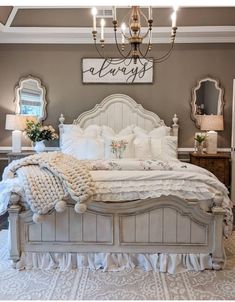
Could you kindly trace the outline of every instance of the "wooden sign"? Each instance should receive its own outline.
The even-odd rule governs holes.
[[[87,83],[102,84],[106,83],[111,84],[115,83],[124,84],[140,84],[153,83],[153,62],[151,62],[146,59],[137,60],[136,64],[130,59],[122,60],[124,59],[111,59],[89,58],[82,58],[82,73],[83,83]]]

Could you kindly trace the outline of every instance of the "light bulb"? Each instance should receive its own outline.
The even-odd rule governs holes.
[[[105,25],[105,20],[102,18],[100,22],[101,27],[104,27]]]
[[[96,7],[93,7],[91,10],[91,14],[94,16],[98,15],[97,14],[97,10]]]
[[[126,27],[125,23],[122,23],[121,25],[121,29],[124,33],[126,29]]]

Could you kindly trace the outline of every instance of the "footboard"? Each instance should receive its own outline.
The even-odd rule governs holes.
[[[224,262],[223,239],[223,220],[224,210],[220,207],[222,200],[220,196],[216,198],[215,205],[210,213],[204,212],[197,201],[189,201],[173,196],[119,203],[110,203],[96,202],[90,203],[87,212],[78,215],[74,210],[74,205],[70,203],[63,213],[54,212],[46,217],[45,221],[41,224],[35,224],[32,220],[32,211],[20,212],[20,206],[14,205],[9,209],[12,241],[11,250],[11,260],[18,261],[22,252],[70,252],[89,253],[94,252],[113,253],[155,253],[188,254],[195,253],[212,254],[215,269],[220,269]]]

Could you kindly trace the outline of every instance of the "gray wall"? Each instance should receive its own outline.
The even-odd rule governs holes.
[[[170,125],[173,114],[178,113],[180,125],[179,147],[192,147],[194,134],[197,130],[190,118],[190,110],[191,90],[195,85],[197,80],[206,76],[218,78],[225,90],[225,130],[219,134],[219,147],[230,147],[232,99],[232,81],[235,76],[234,62],[235,58],[235,44],[177,44],[171,57],[166,62],[155,66],[154,74],[155,82],[151,85],[95,85],[82,84],[80,63],[82,57],[98,57],[92,45],[2,45],[0,47],[0,146],[10,146],[11,132],[5,130],[5,115],[14,111],[14,87],[21,76],[31,74],[41,78],[48,90],[48,116],[45,124],[51,123],[57,128],[59,115],[63,112],[67,122],[71,122],[82,112],[90,109],[108,95],[115,93],[123,93],[130,96],[147,109],[155,112]],[[166,45],[154,45],[152,56],[159,55]],[[106,46],[106,54],[112,53],[113,46]]]

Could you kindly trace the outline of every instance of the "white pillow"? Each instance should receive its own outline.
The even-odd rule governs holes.
[[[88,137],[97,137],[101,135],[101,130],[103,129],[99,126],[94,124],[95,125],[90,125],[83,130],[83,134],[84,134]]]
[[[135,126],[133,125],[129,125],[131,126],[128,126],[125,128],[121,130],[120,131],[117,135],[119,135],[120,136],[133,134],[133,130]]]
[[[154,159],[165,160],[169,161],[170,160],[177,160],[177,150],[178,152],[177,145],[177,137],[171,136],[164,136],[166,137],[155,139],[157,138],[151,138],[151,148],[152,158]]]
[[[169,127],[163,126],[159,126],[161,127],[155,128],[151,131],[149,132],[149,136],[155,138],[161,138],[166,136],[170,136],[170,134],[171,128]]]
[[[64,124],[63,127],[63,131],[62,135],[67,134],[68,134],[72,133],[82,135],[83,133],[83,131],[79,125],[69,124]]]
[[[140,127],[136,126],[133,128],[133,132],[134,134],[139,136],[140,135],[147,135],[148,133],[148,131]]]
[[[104,155],[105,159],[114,159],[116,158],[114,153],[112,151],[111,145],[112,141],[119,141],[123,140],[127,142],[127,145],[122,157],[123,158],[132,158],[134,157],[134,153],[133,142],[134,136],[132,133],[131,135],[121,136],[110,136],[104,137],[105,150]]]
[[[147,136],[142,136],[140,135],[135,137],[133,144],[134,144],[134,157],[138,159],[150,159],[152,158],[151,154],[150,145],[150,138]]]
[[[158,159],[158,160],[162,159],[162,139],[160,138],[150,138],[151,152],[151,158],[154,159]]]
[[[85,136],[81,136],[67,135],[63,138],[63,143],[61,147],[61,150],[63,153],[71,155],[80,160],[89,160],[104,159],[104,141],[100,138],[90,138]]]
[[[162,139],[162,159],[165,160],[178,160],[178,146],[177,137],[175,136],[167,136],[163,138]]]
[[[101,133],[101,127],[97,125],[91,125],[83,129],[78,125],[70,124],[64,124],[63,127],[62,140],[65,135],[83,136],[83,135],[87,137],[98,137]]]
[[[166,126],[160,126],[156,128],[155,128],[148,133],[148,131],[144,129],[140,128],[142,127],[135,126],[133,129],[133,133],[136,135],[149,135],[150,137],[159,138],[166,136],[170,136],[170,134],[171,128]]]
[[[105,126],[105,125],[101,127],[102,129],[101,135],[104,137],[111,136],[115,136],[115,132],[111,127],[107,126]]]
[[[102,126],[101,129],[102,129],[101,133],[103,137],[112,136],[121,136],[133,134],[133,130],[135,126],[133,125],[131,125],[121,130],[120,131],[119,133],[115,133],[115,132],[111,127],[107,126]]]

